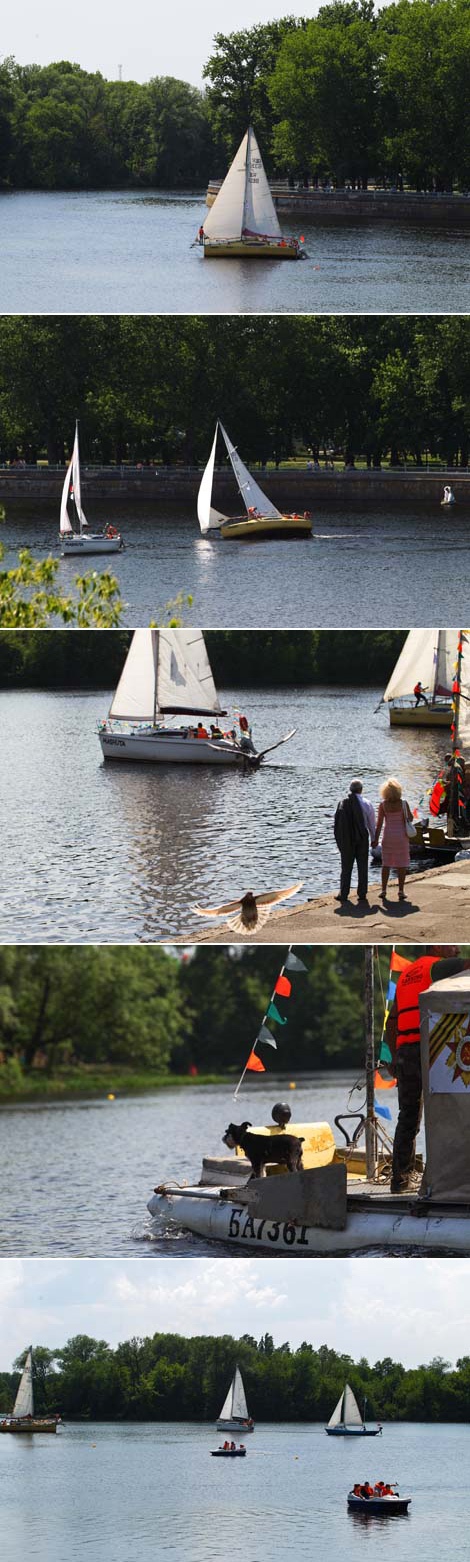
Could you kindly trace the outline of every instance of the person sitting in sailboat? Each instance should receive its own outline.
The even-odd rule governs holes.
[[[199,721],[197,729],[197,739],[209,739],[209,732],[204,726],[202,722]]]
[[[222,730],[217,726],[211,723],[210,728],[210,735],[211,739],[221,739],[223,736]]]

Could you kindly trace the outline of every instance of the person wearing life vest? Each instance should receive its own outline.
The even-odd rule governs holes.
[[[199,722],[197,728],[197,739],[208,739],[209,735],[208,731],[204,726],[202,722]]]
[[[470,960],[461,959],[458,946],[431,946],[399,974],[395,997],[386,1026],[386,1040],[391,1051],[398,1089],[399,1115],[393,1143],[391,1193],[401,1193],[407,1191],[414,1168],[416,1139],[421,1119],[422,1105],[422,1085],[420,1035],[420,994],[428,989],[435,982],[456,975],[470,968]]]
[[[429,702],[423,691],[422,684],[419,679],[413,690],[415,698],[415,708],[417,708],[421,702],[427,707],[429,706]]]

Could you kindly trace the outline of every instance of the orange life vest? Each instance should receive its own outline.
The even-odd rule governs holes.
[[[400,974],[397,985],[396,996],[398,1015],[397,1038],[396,1044],[398,1048],[405,1044],[419,1042],[420,1038],[420,1017],[419,998],[420,994],[428,989],[431,984],[431,971],[436,959],[436,955],[425,955],[416,960],[409,968]]]
[[[447,789],[442,779],[438,778],[434,784],[430,795],[429,806],[430,812],[433,817],[437,817],[441,812],[445,811],[445,804],[447,793]]]

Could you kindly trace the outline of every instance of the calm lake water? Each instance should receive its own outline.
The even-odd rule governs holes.
[[[359,1560],[366,1554],[375,1562],[430,1562],[434,1556],[451,1557],[457,1562],[468,1558],[468,1497],[462,1473],[470,1456],[470,1428],[466,1425],[386,1424],[382,1438],[364,1450],[345,1440],[330,1441],[319,1424],[259,1424],[248,1441],[245,1461],[211,1460],[210,1449],[220,1441],[210,1425],[146,1423],[123,1425],[90,1422],[86,1425],[67,1425],[56,1437],[0,1438],[0,1520],[8,1541],[8,1562],[51,1562],[52,1556],[67,1562],[86,1556],[89,1562],[152,1562],[158,1555],[175,1562],[219,1562],[222,1556],[237,1562],[261,1562],[281,1554],[290,1559],[312,1556]],[[366,1519],[348,1514],[345,1500],[352,1483],[367,1479],[398,1479],[402,1492],[413,1497],[409,1516],[392,1519]]]
[[[72,193],[21,192],[0,195],[2,238],[1,312],[179,313],[380,312],[467,312],[470,302],[467,229],[378,222],[314,226],[285,217],[285,231],[305,237],[309,258],[303,262],[265,265],[232,260],[204,261],[201,251],[190,247],[206,212],[204,193],[190,194],[103,191]]]
[[[193,596],[193,606],[183,605],[183,623],[219,627],[301,627],[360,624],[365,627],[412,626],[453,623],[468,596],[470,581],[469,547],[470,506],[459,505],[458,520],[444,521],[442,509],[430,514],[424,508],[387,510],[316,505],[312,488],[314,539],[282,543],[268,542],[251,547],[201,537],[195,515],[186,506],[182,514],[160,502],[158,516],[150,506],[127,501],[93,506],[93,519],[99,527],[110,518],[122,529],[127,545],[125,552],[109,560],[91,559],[84,566],[100,570],[109,566],[117,577],[124,603],[123,623],[134,627],[163,619],[166,605],[179,591]],[[37,558],[57,550],[57,506],[41,504],[39,512],[33,506],[10,503],[0,537],[6,548],[6,563],[13,566],[19,547],[28,546]],[[58,579],[61,590],[72,591],[75,575],[85,568],[79,557],[61,560]]]
[[[0,1253],[4,1256],[134,1257],[232,1255],[234,1247],[188,1233],[172,1231],[147,1213],[146,1203],[157,1182],[171,1178],[197,1182],[204,1154],[227,1154],[221,1138],[234,1112],[235,1081],[216,1086],[170,1087],[150,1095],[77,1102],[21,1105],[0,1108],[0,1131],[3,1153]],[[309,1078],[300,1078],[290,1100],[294,1121],[328,1121],[333,1126],[335,1115],[347,1111],[349,1095],[358,1075],[327,1071]],[[270,1121],[274,1102],[285,1097],[288,1082],[271,1072],[264,1079],[249,1079],[238,1096],[240,1121],[248,1115],[256,1125]],[[396,1091],[389,1091],[386,1100],[393,1114],[392,1133],[397,1112]],[[354,1092],[350,1110],[362,1109],[364,1092]],[[239,1249],[236,1258],[247,1257],[247,1250]],[[423,1148],[425,1139],[421,1133],[418,1145]],[[337,1142],[344,1142],[335,1127]]]
[[[218,768],[103,762],[96,727],[109,708],[111,693],[52,693],[12,691],[0,693],[2,820],[2,884],[0,890],[0,942],[118,942],[165,939],[199,926],[191,909],[195,902],[214,904],[248,888],[265,889],[304,880],[303,898],[337,887],[339,860],[331,827],[336,803],[355,774],[363,775],[366,794],[376,801],[382,779],[397,773],[411,804],[416,804],[439,770],[449,733],[389,728],[387,711],[374,715],[381,689],[310,689],[221,691],[221,701],[230,713],[242,700],[259,747],[265,747],[296,726],[296,736],[254,773]]]

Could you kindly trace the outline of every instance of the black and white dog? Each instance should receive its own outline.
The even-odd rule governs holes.
[[[289,1173],[303,1170],[302,1149],[304,1139],[289,1133],[274,1135],[260,1134],[253,1131],[250,1123],[246,1121],[239,1125],[230,1123],[223,1137],[224,1144],[230,1149],[241,1148],[252,1166],[252,1177],[266,1177],[266,1163],[274,1163],[285,1165]]]

